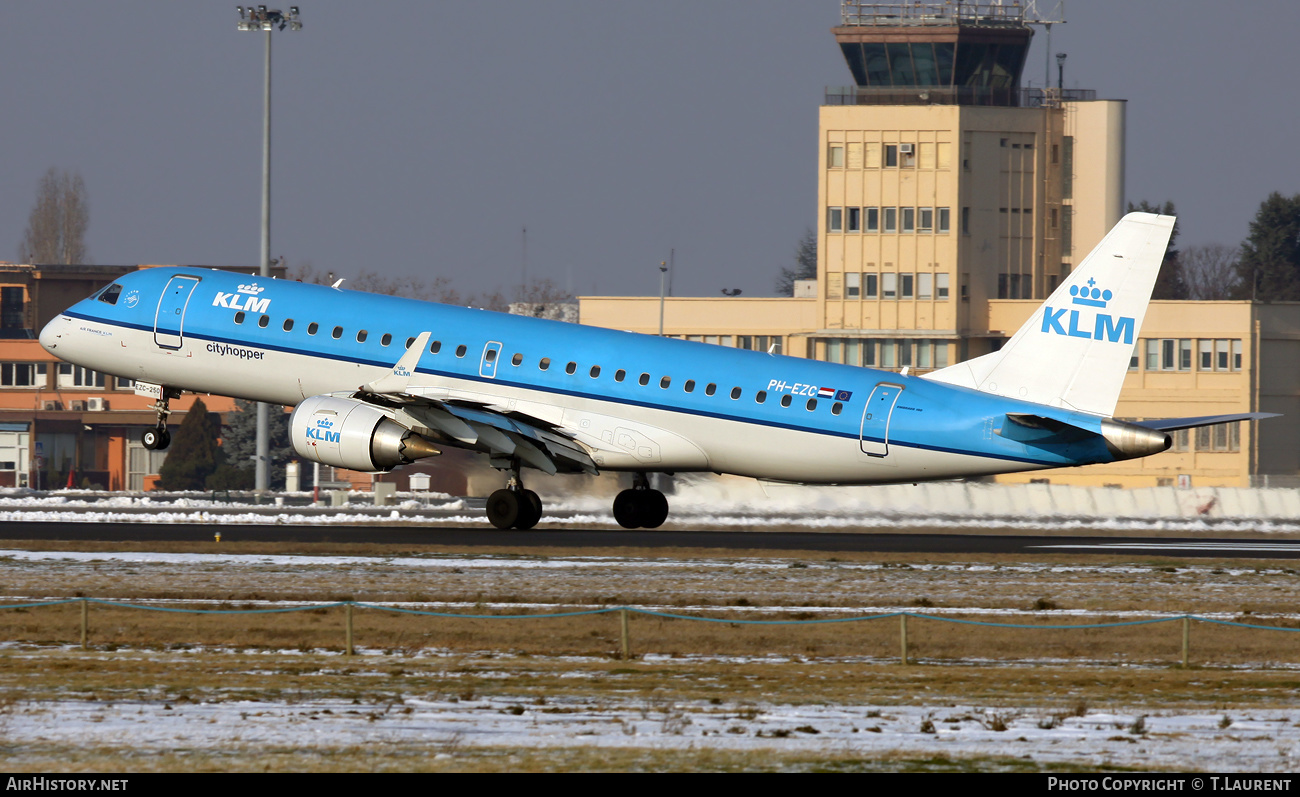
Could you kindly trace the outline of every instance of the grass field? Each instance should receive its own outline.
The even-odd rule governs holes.
[[[90,610],[90,650],[79,650],[80,606],[0,611],[0,747],[11,770],[30,771],[258,770],[333,771],[370,770],[968,770],[1213,769],[1289,771],[1300,752],[1300,634],[1194,624],[1191,668],[1181,668],[1181,623],[1094,630],[1005,629],[909,620],[910,667],[900,665],[899,620],[807,626],[754,626],[631,617],[631,659],[621,659],[618,615],[546,620],[481,620],[414,617],[358,608],[353,615],[358,656],[343,657],[344,611],[336,608],[289,614],[199,616],[93,606]],[[356,546],[22,545],[0,553],[3,602],[83,596],[175,606],[235,609],[353,600],[463,613],[524,614],[627,604],[732,620],[824,618],[898,610],[1027,625],[1092,623],[1186,612],[1288,628],[1300,626],[1296,605],[1300,574],[1274,561],[1141,560],[1113,557],[916,557],[712,552],[542,551],[479,553]]]

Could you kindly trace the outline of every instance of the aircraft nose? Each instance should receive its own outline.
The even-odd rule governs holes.
[[[39,335],[39,342],[43,349],[54,355],[62,339],[63,333],[70,320],[64,316],[56,316],[44,326]]]

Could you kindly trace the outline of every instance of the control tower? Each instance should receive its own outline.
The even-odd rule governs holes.
[[[889,4],[842,0],[842,23],[832,30],[855,86],[827,89],[820,115],[818,295],[823,329],[809,347],[809,356],[850,364],[917,370],[938,368],[995,350],[1015,328],[1007,301],[1042,301],[1123,214],[1124,101],[1097,101],[1093,91],[1020,85],[1037,19],[1033,2],[921,2]]]
[[[934,102],[945,104],[1019,106],[1019,85],[1033,34],[1021,5],[963,3],[882,5],[849,0],[843,3],[842,25],[832,30],[857,85],[858,104],[923,104]]]

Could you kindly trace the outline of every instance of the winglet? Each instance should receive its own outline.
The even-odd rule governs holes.
[[[383,394],[399,394],[405,392],[432,332],[427,331],[420,334],[395,365],[391,372],[365,385],[361,386],[360,391],[364,393]]]

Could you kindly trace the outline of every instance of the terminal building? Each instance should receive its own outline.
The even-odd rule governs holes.
[[[1033,31],[1025,6],[949,2],[889,5],[843,0],[841,25],[832,30],[855,85],[826,91],[818,126],[817,279],[797,284],[794,298],[670,298],[664,302],[664,335],[867,367],[921,374],[998,349],[1125,213],[1125,100],[1096,98],[1096,92],[1020,86]],[[1171,452],[1115,465],[1011,475],[997,480],[1089,485],[1296,486],[1300,472],[1300,381],[1293,366],[1300,354],[1300,306],[1285,303],[1153,301],[1137,341],[1116,417],[1137,419],[1264,411],[1287,416],[1254,424],[1226,424],[1177,434]],[[581,297],[580,322],[653,334],[659,332],[660,297]]]

